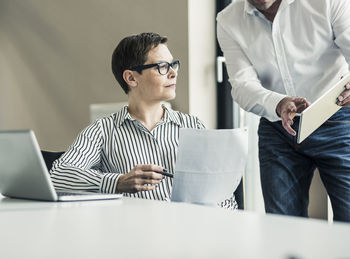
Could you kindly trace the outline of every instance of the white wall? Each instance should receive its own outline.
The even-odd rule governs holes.
[[[215,1],[209,0],[188,0],[188,19],[189,63],[189,112],[200,117],[208,128],[216,128],[217,123],[216,106],[216,89],[215,66],[215,60],[216,56],[215,49]]]

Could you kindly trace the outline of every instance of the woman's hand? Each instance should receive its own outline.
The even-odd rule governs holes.
[[[163,169],[161,166],[158,166],[149,164],[147,165],[137,165],[128,173],[120,176],[118,180],[117,187],[117,192],[122,192],[133,193],[141,191],[149,191],[154,189],[156,185],[160,183],[163,178],[163,176],[159,173],[163,171]]]

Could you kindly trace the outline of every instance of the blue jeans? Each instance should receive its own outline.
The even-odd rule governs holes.
[[[350,222],[350,107],[343,107],[311,135],[300,144],[296,144],[296,137],[288,134],[282,126],[280,121],[276,122],[271,122],[261,117],[258,131],[259,139],[259,154],[261,182],[266,212],[279,214],[308,217],[307,211],[309,200],[309,189],[315,168],[318,168],[320,176],[330,198],[333,210],[334,220]],[[299,118],[295,118],[293,127],[296,132],[299,124]]]

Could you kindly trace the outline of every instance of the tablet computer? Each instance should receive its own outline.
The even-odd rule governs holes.
[[[344,86],[350,81],[350,73],[345,76],[322,95],[314,102],[300,114],[300,118],[299,127],[297,138],[297,143],[300,144],[304,140],[318,128],[335,113],[342,107],[336,104],[338,96],[345,90]]]

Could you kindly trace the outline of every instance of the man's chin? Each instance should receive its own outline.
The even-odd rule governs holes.
[[[268,2],[261,1],[257,1],[251,0],[253,1],[248,1],[259,10],[261,11],[265,11],[271,7],[275,1],[266,1]]]
[[[258,10],[263,11],[265,11],[271,7],[270,5],[262,3],[262,4],[255,6]]]

